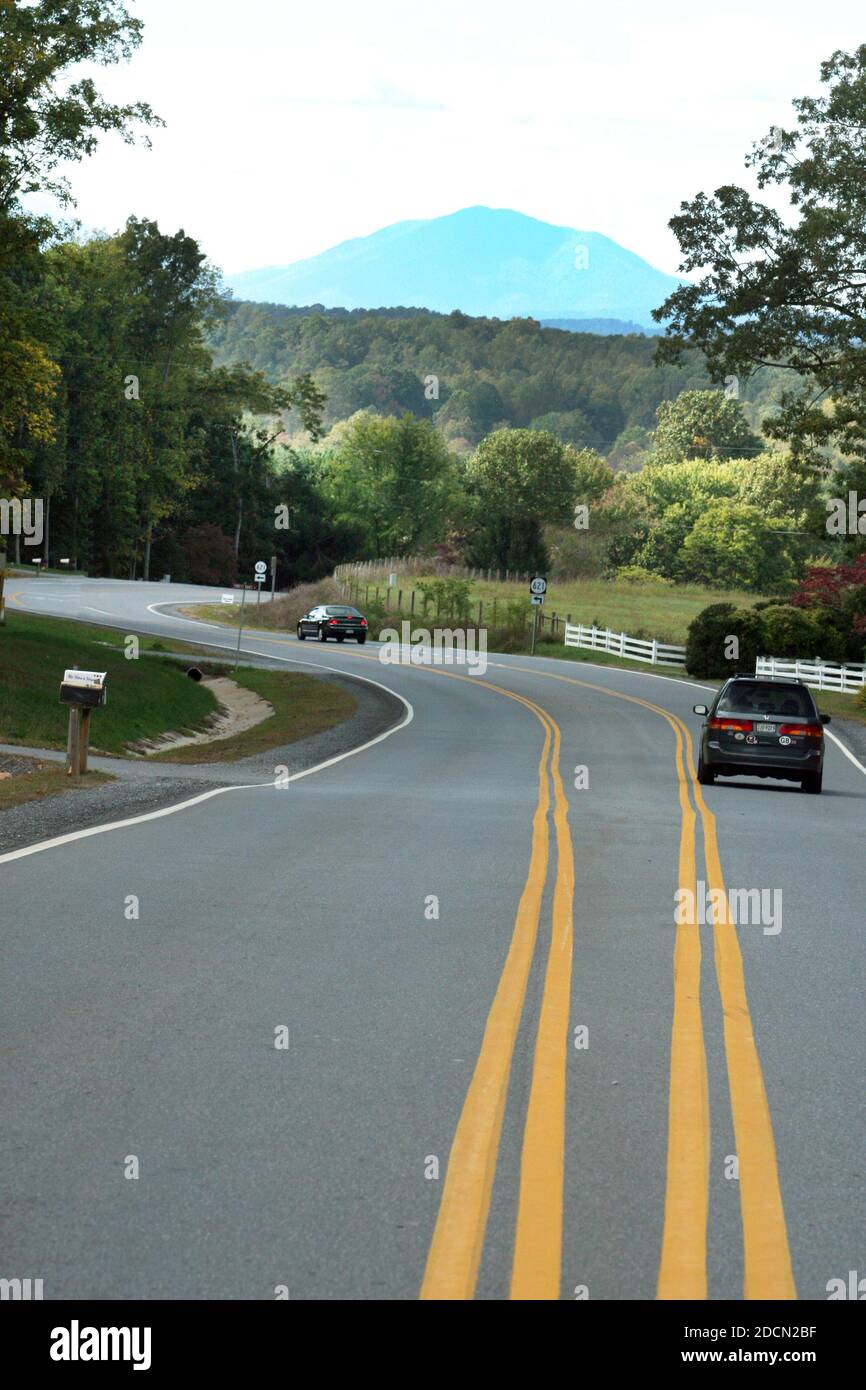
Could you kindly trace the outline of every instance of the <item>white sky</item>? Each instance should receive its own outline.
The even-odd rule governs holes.
[[[677,245],[666,224],[681,200],[725,182],[747,182],[742,155],[771,125],[791,122],[790,98],[818,91],[818,66],[831,52],[866,40],[862,0],[525,0],[317,0],[297,6],[287,0],[131,0],[130,9],[146,23],[143,45],[129,66],[98,71],[100,88],[115,99],[149,101],[168,126],[154,133],[152,151],[131,150],[113,136],[71,174],[78,215],[87,226],[116,230],[131,212],[156,219],[166,232],[182,226],[227,273],[292,261],[399,220],[440,215],[473,204],[512,208],[551,222],[604,233],[668,272],[677,271]]]

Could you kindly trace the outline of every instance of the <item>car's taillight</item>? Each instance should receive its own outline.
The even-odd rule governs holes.
[[[750,732],[754,726],[752,721],[719,718],[710,718],[708,721],[708,728],[722,731],[743,732]]]
[[[781,724],[778,731],[780,735],[786,735],[796,737],[807,737],[820,738],[823,734],[823,729],[821,725],[810,724]]]
[[[361,625],[365,627],[368,625],[366,619],[362,617],[360,620]]]
[[[338,620],[335,618],[333,618],[329,620],[329,625],[338,625]]]

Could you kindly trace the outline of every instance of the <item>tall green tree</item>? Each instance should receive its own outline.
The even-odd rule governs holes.
[[[670,320],[657,352],[661,362],[678,362],[686,345],[702,350],[714,381],[747,375],[760,366],[777,367],[792,379],[777,412],[763,423],[764,432],[790,441],[797,454],[806,456],[817,446],[835,444],[845,455],[866,456],[866,44],[849,53],[837,51],[820,66],[824,95],[794,100],[794,121],[789,128],[775,128],[754,146],[745,163],[756,172],[758,187],[785,190],[791,206],[786,216],[737,185],[720,186],[711,197],[699,192],[670,222],[682,250],[682,272],[700,277],[676,290],[654,314],[659,321]]]
[[[324,477],[325,488],[343,522],[357,524],[364,533],[366,553],[373,557],[413,553],[444,537],[455,492],[455,477],[451,459],[443,440],[430,422],[410,415],[382,418],[363,412],[349,421],[333,457],[328,462]]]
[[[49,328],[41,298],[41,252],[53,231],[48,219],[23,214],[21,197],[39,192],[52,194],[62,202],[71,202],[68,180],[57,172],[59,165],[80,160],[92,153],[101,133],[112,131],[131,142],[138,131],[159,122],[147,103],[114,103],[103,98],[91,77],[75,77],[75,70],[83,63],[111,64],[127,59],[140,43],[142,26],[119,0],[41,0],[29,5],[3,0],[0,4],[0,402],[0,473],[21,487],[29,443],[43,445],[55,434],[54,393],[60,377],[45,346]]]
[[[651,462],[664,464],[690,459],[717,459],[734,458],[756,453],[761,449],[761,442],[749,427],[741,406],[736,399],[728,398],[719,390],[688,390],[682,392],[672,401],[663,401],[656,411],[657,426],[653,437]]]
[[[546,567],[547,558],[542,528],[569,520],[576,496],[579,455],[546,431],[499,429],[487,436],[476,449],[467,467],[467,481],[475,496],[475,533],[472,543],[472,562],[487,567],[525,569]]]

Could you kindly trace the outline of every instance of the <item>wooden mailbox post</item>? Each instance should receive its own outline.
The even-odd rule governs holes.
[[[107,673],[84,671],[75,668],[65,671],[60,690],[60,702],[69,707],[69,720],[66,767],[67,774],[77,776],[87,772],[90,731],[90,721],[93,709],[106,706],[107,700]]]

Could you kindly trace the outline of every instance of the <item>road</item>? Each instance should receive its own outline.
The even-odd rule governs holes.
[[[400,1299],[827,1298],[827,1281],[864,1268],[862,1157],[863,850],[866,771],[831,743],[820,799],[780,783],[695,784],[692,765],[702,687],[652,674],[494,655],[484,676],[381,664],[376,646],[298,644],[292,635],[247,631],[243,648],[299,667],[332,667],[383,683],[406,701],[413,715],[376,744],[283,787],[250,787],[38,852],[0,857],[4,950],[2,1107],[3,1275],[44,1278],[45,1298]],[[11,582],[12,606],[192,640],[230,643],[230,635],[179,618],[159,606],[203,597],[175,586],[46,579]],[[760,920],[736,924],[674,909],[679,886],[767,890]]]

